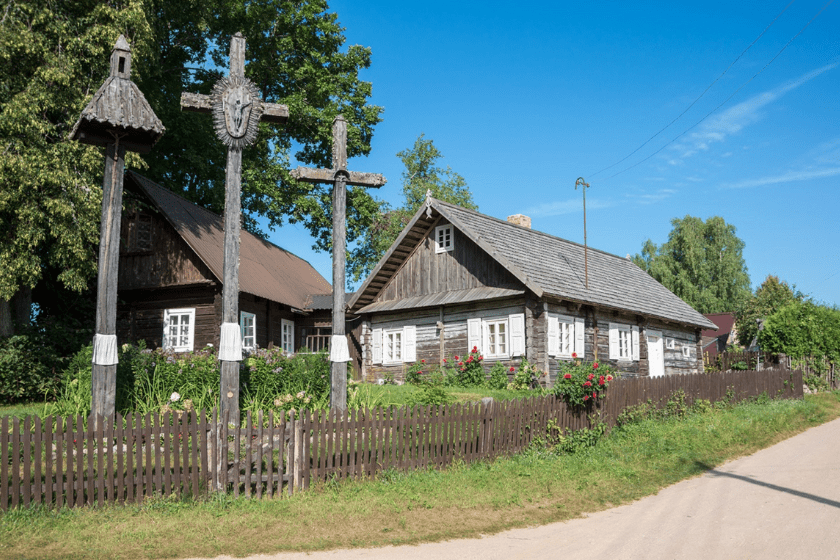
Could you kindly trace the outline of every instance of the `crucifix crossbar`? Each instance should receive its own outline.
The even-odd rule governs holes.
[[[340,115],[333,121],[332,169],[316,169],[299,167],[290,173],[297,180],[313,183],[333,184],[333,225],[332,247],[333,255],[333,291],[332,334],[330,346],[331,376],[331,407],[342,412],[346,410],[347,370],[347,363],[350,359],[345,333],[345,262],[346,240],[346,185],[350,185],[373,188],[379,188],[388,181],[380,174],[347,171],[347,127],[345,119]]]
[[[259,121],[282,123],[288,119],[288,108],[284,105],[264,102],[257,87],[244,74],[246,40],[240,32],[232,37],[230,51],[230,73],[215,84],[211,96],[182,92],[181,104],[182,110],[213,114],[215,134],[227,147],[224,231],[224,246],[222,300],[223,314],[219,350],[219,359],[221,363],[220,388],[220,414],[232,423],[239,425],[239,363],[242,359],[241,336],[238,317],[241,189],[242,150],[256,140]]]

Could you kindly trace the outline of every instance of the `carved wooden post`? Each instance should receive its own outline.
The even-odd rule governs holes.
[[[333,238],[332,242],[333,268],[332,280],[333,288],[332,336],[330,346],[331,376],[331,407],[343,412],[346,408],[347,374],[347,363],[350,359],[345,333],[345,267],[346,245],[346,185],[350,185],[379,188],[387,182],[383,175],[348,171],[346,146],[347,136],[346,122],[340,114],[333,122],[332,170],[328,170],[299,167],[292,172],[292,177],[308,182],[333,184]]]
[[[288,118],[288,108],[283,105],[262,102],[258,88],[244,74],[246,40],[240,33],[236,33],[231,40],[230,55],[230,74],[216,83],[210,96],[182,92],[181,107],[185,110],[206,113],[212,113],[216,134],[227,147],[226,186],[224,225],[223,289],[222,296],[223,318],[219,348],[220,372],[220,417],[229,419],[232,424],[239,425],[239,363],[242,358],[241,336],[238,313],[239,281],[239,264],[242,150],[256,140],[259,120],[277,123],[285,122]]]
[[[97,290],[96,331],[93,342],[93,348],[91,412],[95,428],[99,417],[113,419],[115,411],[116,371],[118,360],[116,329],[116,317],[120,232],[125,150],[147,153],[166,130],[134,83],[130,81],[131,59],[130,45],[121,34],[111,54],[109,77],[96,93],[83,111],[70,134],[70,138],[87,144],[106,145]]]

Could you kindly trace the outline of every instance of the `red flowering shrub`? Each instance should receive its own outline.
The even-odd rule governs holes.
[[[555,395],[564,399],[570,407],[583,407],[591,402],[603,398],[610,382],[614,378],[611,372],[610,366],[584,362],[578,359],[568,362],[561,362],[557,381],[553,390]]]

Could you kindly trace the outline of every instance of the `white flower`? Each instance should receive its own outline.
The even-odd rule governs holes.
[[[170,397],[170,401],[173,402],[175,402],[179,400],[181,397],[179,393],[175,392],[174,391]]]

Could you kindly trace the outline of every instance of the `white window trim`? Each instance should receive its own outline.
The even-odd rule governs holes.
[[[435,227],[434,239],[435,243],[435,252],[438,253],[453,251],[454,247],[454,231],[451,223]],[[441,245],[439,241],[440,236],[440,232],[448,232],[449,239],[447,243]]]
[[[684,344],[682,347],[682,356],[685,358],[691,358],[691,351],[690,345]]]
[[[281,319],[281,348],[286,352],[290,354],[294,353],[295,349],[294,336],[294,321],[289,320],[285,319]],[[286,327],[290,332],[290,338],[289,343],[287,346],[284,336]]]
[[[505,359],[510,358],[511,352],[511,341],[510,322],[509,317],[496,317],[482,320],[482,353],[486,359]],[[493,353],[490,350],[489,335],[490,337],[490,325],[492,324],[497,326],[504,325],[504,335],[505,339],[504,344],[505,351]]]
[[[383,365],[390,365],[403,363],[405,344],[404,328],[395,328],[393,329],[383,329],[382,348],[382,361]],[[395,357],[392,352],[389,352],[389,336],[396,336],[399,335],[399,356]]]
[[[164,349],[168,349],[177,352],[186,352],[194,350],[195,320],[195,308],[181,308],[179,309],[168,309],[164,310],[163,330],[163,335],[162,344]],[[189,315],[190,319],[189,328],[187,335],[189,342],[185,345],[173,345],[169,344],[169,337],[170,317],[174,315],[179,316]]]
[[[609,328],[609,355],[610,359],[626,362],[639,360],[639,335],[640,331],[638,326],[615,323],[610,323]],[[622,333],[626,333],[626,347],[627,355],[621,355],[621,343]]]
[[[242,350],[253,351],[256,349],[256,340],[257,328],[256,315],[250,312],[240,311],[240,329],[242,340]],[[247,337],[245,332],[246,327],[245,322],[246,319],[251,319],[252,323],[253,333],[250,337]],[[248,338],[252,339],[250,345],[245,341]]]
[[[669,337],[665,339],[665,348],[668,349],[675,349],[676,347],[675,343],[675,339]]]
[[[548,314],[549,326],[549,335],[552,339],[549,344],[550,351],[550,355],[562,358],[572,358],[572,354],[576,352],[576,321],[574,317],[563,315]],[[562,344],[564,329],[568,335],[568,346],[565,352]]]

